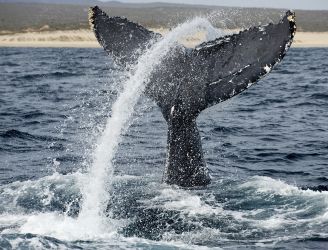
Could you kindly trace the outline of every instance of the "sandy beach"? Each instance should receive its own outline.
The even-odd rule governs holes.
[[[89,47],[94,48],[99,46],[91,30],[66,30],[64,31],[51,31],[31,32],[8,34],[0,35],[0,46],[3,47]],[[293,47],[328,47],[328,32],[297,32],[294,40]],[[191,37],[184,38],[180,42],[189,47],[193,47],[205,40],[205,34],[199,32]],[[163,34],[167,33],[168,29],[151,29],[154,31]],[[227,35],[233,31],[226,31]]]

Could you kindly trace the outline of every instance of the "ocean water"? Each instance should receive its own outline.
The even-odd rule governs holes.
[[[166,155],[166,136],[167,126],[157,106],[143,95],[137,102],[131,117],[127,117],[123,132],[111,161],[111,174],[103,172],[106,201],[100,225],[94,221],[91,213],[87,220],[81,220],[85,186],[98,187],[97,179],[92,179],[89,174],[94,164],[94,154],[110,117],[114,116],[113,105],[123,91],[127,76],[115,66],[109,57],[100,49],[38,48],[0,48],[0,249],[38,249],[42,248],[63,249],[252,249],[272,248],[287,249],[328,249],[328,239],[328,48],[293,48],[271,74],[245,92],[225,102],[203,111],[197,120],[201,134],[205,156],[213,181],[207,188],[193,189],[183,189],[161,183]]]

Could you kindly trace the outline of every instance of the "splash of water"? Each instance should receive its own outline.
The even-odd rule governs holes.
[[[214,29],[207,19],[201,18],[196,18],[191,21],[185,23],[174,29],[162,39],[156,43],[140,57],[130,76],[124,85],[123,90],[118,97],[117,101],[113,104],[112,111],[112,116],[108,118],[106,126],[102,135],[96,147],[93,157],[94,160],[87,179],[83,184],[82,190],[83,198],[83,204],[79,219],[90,222],[90,224],[102,230],[104,214],[108,200],[108,192],[113,174],[113,167],[112,160],[115,155],[118,145],[121,140],[121,135],[125,132],[128,127],[128,122],[140,95],[144,89],[154,68],[158,66],[163,58],[167,55],[174,46],[178,46],[177,42],[181,37],[189,35],[200,29],[207,30],[212,34]]]
[[[105,214],[106,209],[109,199],[109,192],[113,176],[114,168],[112,161],[121,140],[121,136],[128,128],[129,122],[140,95],[145,88],[154,69],[160,65],[162,60],[176,46],[180,46],[177,41],[186,36],[189,36],[200,31],[206,31],[212,34],[215,30],[208,20],[203,18],[196,18],[181,25],[174,29],[163,38],[151,46],[139,59],[136,65],[132,67],[127,79],[123,85],[123,89],[112,107],[112,116],[108,118],[104,131],[98,141],[93,156],[93,163],[90,168],[88,174],[78,174],[74,175],[79,183],[83,198],[81,212],[77,218],[73,218],[63,214],[55,213],[44,213],[29,215],[22,215],[22,217],[16,218],[19,222],[20,228],[20,233],[31,233],[50,236],[65,240],[110,239],[115,238],[117,234],[116,228],[122,226],[122,221],[117,222],[113,219],[108,220]]]

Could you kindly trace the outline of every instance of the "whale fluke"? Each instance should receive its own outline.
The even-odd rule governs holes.
[[[111,55],[117,64],[124,66],[135,62],[140,54],[146,49],[149,41],[161,37],[161,35],[148,30],[140,25],[129,21],[125,18],[117,17],[110,17],[97,6],[89,9],[89,23],[94,32],[97,39],[100,44],[105,50],[109,54]]]
[[[168,135],[167,158],[164,181],[169,184],[174,184],[185,187],[204,186],[210,183],[210,179],[204,158],[200,137],[196,122],[197,117],[201,111],[211,106],[229,99],[247,89],[271,71],[274,66],[281,61],[290,47],[296,31],[295,14],[288,11],[278,23],[253,28],[231,35],[222,37],[212,41],[203,43],[193,49],[177,46],[174,51],[165,57],[161,63],[161,67],[153,71],[144,93],[158,104],[168,125]],[[135,62],[140,54],[151,45],[150,41],[156,41],[161,38],[159,34],[152,32],[139,25],[119,17],[109,17],[97,7],[90,8],[90,23],[99,42],[118,64],[123,65]]]
[[[206,84],[205,96],[206,108],[210,106],[226,100],[238,94],[249,87],[271,71],[274,66],[282,60],[291,44],[296,31],[295,18],[294,13],[288,11],[280,22],[276,24],[270,24],[266,26],[254,27],[236,34],[217,39],[197,46],[193,51],[191,57],[192,58],[191,69],[201,71],[204,76],[203,84]]]

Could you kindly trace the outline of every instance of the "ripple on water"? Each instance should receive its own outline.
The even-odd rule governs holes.
[[[111,106],[118,93],[119,80],[122,75],[101,49],[40,49],[0,48],[4,59],[0,63],[4,73],[0,88],[0,191],[0,248],[44,248],[101,249],[116,248],[193,249],[221,247],[226,248],[279,248],[288,249],[305,248],[324,249],[326,245],[328,222],[327,162],[328,148],[326,141],[327,121],[327,86],[328,72],[322,64],[323,59],[328,57],[328,49],[292,49],[279,67],[269,76],[243,94],[204,112],[197,120],[202,135],[205,154],[213,179],[212,185],[205,189],[181,189],[161,184],[166,155],[166,124],[158,109],[153,103],[142,100],[137,104],[134,124],[123,138],[114,162],[116,168],[108,206],[108,227],[101,232],[95,230],[94,223],[78,224],[77,219],[81,204],[81,184],[85,179],[84,172],[90,164],[90,156],[97,137],[103,129],[106,118],[112,115]]]

